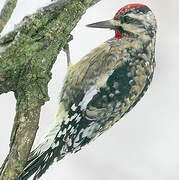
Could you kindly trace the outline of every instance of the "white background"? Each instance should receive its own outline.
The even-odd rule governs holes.
[[[66,180],[118,180],[179,180],[179,96],[179,59],[178,55],[179,43],[179,0],[173,0],[167,1],[161,0],[103,0],[88,10],[72,33],[75,39],[70,43],[71,51],[71,57],[74,63],[91,50],[96,47],[104,41],[115,35],[111,30],[91,29],[84,26],[91,23],[112,18],[116,11],[128,3],[143,3],[149,6],[153,11],[156,17],[158,24],[158,28],[156,50],[156,59],[157,65],[153,81],[149,89],[143,99],[139,102],[135,108],[107,132],[81,151],[76,154],[69,155],[61,161],[53,165],[41,179],[46,180],[57,180],[61,179]],[[58,101],[58,97],[66,69],[66,58],[62,51],[53,68],[53,78],[49,84],[49,94],[51,99],[42,109],[39,129],[36,141],[36,144],[47,126],[54,120],[57,109]],[[15,113],[15,99],[12,92],[0,96],[0,108],[1,116],[0,137],[1,141],[0,150],[0,163],[2,163],[8,151],[9,139]],[[20,0],[11,20],[7,26],[6,31],[11,28],[27,13],[32,13],[36,8],[48,3],[50,1],[44,0],[32,0],[30,1]],[[1,7],[4,0],[0,0]]]

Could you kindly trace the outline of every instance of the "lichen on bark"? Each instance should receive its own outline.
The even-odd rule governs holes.
[[[10,141],[10,151],[5,161],[0,170],[0,180],[13,180],[18,179],[18,177],[22,172],[26,162],[36,134],[39,120],[41,107],[45,102],[49,100],[48,93],[48,84],[51,78],[51,69],[61,49],[72,39],[70,33],[85,12],[87,8],[101,0],[61,0],[53,3],[46,7],[43,7],[34,14],[24,17],[23,21],[12,31],[0,38],[0,94],[10,92],[8,91],[13,91],[17,100],[16,107],[16,113]],[[0,29],[5,26],[0,24]],[[2,19],[0,15],[0,23]],[[15,2],[15,0],[11,2]]]
[[[0,32],[2,31],[9,19],[10,18],[13,11],[16,6],[17,0],[6,0],[5,3],[5,4],[2,9],[0,13]]]

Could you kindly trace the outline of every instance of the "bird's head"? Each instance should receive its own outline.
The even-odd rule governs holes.
[[[115,30],[115,37],[119,39],[126,37],[136,37],[151,38],[155,35],[156,31],[156,21],[154,16],[152,12],[146,5],[140,4],[129,4],[118,10],[113,19],[105,21],[95,23],[87,25],[87,27],[100,28],[108,28],[114,30]]]

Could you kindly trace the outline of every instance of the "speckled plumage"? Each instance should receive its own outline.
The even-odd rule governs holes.
[[[39,145],[31,154],[27,166],[21,179],[23,180],[27,179],[30,175],[36,172],[34,179],[40,177],[53,162],[56,157],[58,160],[62,159],[67,153],[79,151],[82,147],[101,134],[115,123],[136,105],[147,89],[152,79],[155,65],[155,45],[156,23],[154,15],[149,8],[143,5],[141,6],[133,5],[131,9],[129,5],[116,13],[114,20],[119,20],[121,23],[110,21],[115,26],[116,36],[110,39],[97,48],[93,50],[83,58],[76,64],[69,67],[60,97],[59,110],[55,121]]]

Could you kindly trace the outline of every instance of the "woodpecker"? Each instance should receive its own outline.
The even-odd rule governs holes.
[[[33,180],[38,179],[49,167],[55,160],[60,160],[69,153],[74,153],[78,151],[84,146],[100,135],[123,117],[128,112],[132,109],[145,93],[152,79],[155,66],[155,40],[157,27],[155,18],[153,13],[146,5],[140,4],[128,4],[120,9],[111,20],[99,22],[87,25],[88,27],[97,28],[107,28],[115,31],[115,36],[108,40],[85,56],[76,64],[69,65],[63,88],[60,95],[59,108],[56,119],[42,139],[36,149],[31,152],[29,159],[23,173],[20,177],[21,180],[25,180],[35,173]]]

